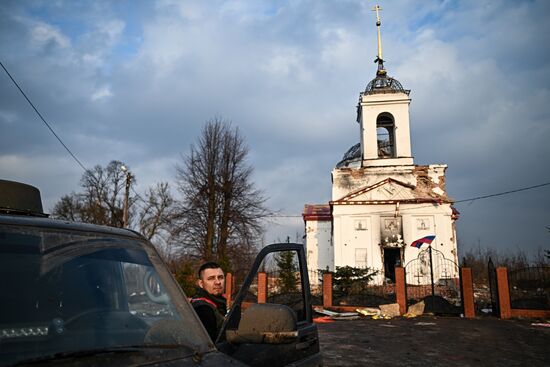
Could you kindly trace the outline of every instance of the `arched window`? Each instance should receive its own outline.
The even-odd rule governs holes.
[[[394,119],[392,115],[386,112],[381,114],[377,117],[377,133],[378,155],[379,158],[391,158],[395,157],[395,128]]]

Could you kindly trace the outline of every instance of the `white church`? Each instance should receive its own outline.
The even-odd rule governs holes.
[[[360,94],[357,109],[360,142],[350,148],[332,171],[332,199],[328,204],[305,205],[303,214],[308,268],[314,270],[321,269],[334,271],[336,267],[348,266],[374,269],[378,270],[376,284],[394,280],[394,266],[403,266],[419,256],[420,252],[430,246],[448,259],[458,264],[455,222],[458,218],[458,212],[452,207],[453,201],[448,197],[445,185],[446,164],[415,165],[411,149],[409,115],[410,91],[403,88],[400,82],[388,76],[383,64],[379,14],[377,6],[378,51],[376,76]],[[450,274],[435,274],[435,277],[458,278],[457,269],[453,269]],[[413,246],[415,241],[435,235],[431,244],[415,242],[421,247]]]

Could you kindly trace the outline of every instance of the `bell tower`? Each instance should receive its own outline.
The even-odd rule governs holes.
[[[360,125],[360,142],[362,158],[361,166],[365,167],[382,166],[394,166],[413,165],[413,158],[411,153],[409,115],[409,107],[411,100],[409,96],[410,90],[405,90],[399,81],[388,76],[383,64],[382,47],[380,28],[381,24],[379,12],[381,8],[377,4],[372,10],[376,12],[376,21],[378,41],[378,53],[375,61],[378,65],[375,78],[369,82],[364,92],[360,94],[359,103],[357,109],[357,121]]]

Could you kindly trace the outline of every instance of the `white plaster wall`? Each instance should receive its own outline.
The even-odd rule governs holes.
[[[403,214],[403,229],[404,239],[407,244],[404,255],[405,265],[417,258],[422,250],[427,249],[429,245],[425,244],[419,249],[409,246],[414,241],[428,235],[434,235],[436,236],[432,244],[432,248],[441,252],[446,259],[458,264],[456,236],[452,224],[452,210],[449,203],[435,206],[424,204],[416,204],[413,206],[403,206],[402,210]],[[433,256],[434,260],[434,267],[436,280],[444,276],[453,278],[458,277],[458,269],[446,262],[445,267],[438,260],[440,256]],[[426,230],[419,229],[418,220],[427,219],[430,221],[430,229]],[[415,282],[408,274],[407,282]],[[445,275],[443,269],[447,272]]]
[[[383,259],[380,245],[381,241],[380,234],[381,217],[395,212],[395,205],[334,205],[333,209],[334,231],[333,235],[334,255],[334,266],[356,266],[355,259],[355,250],[359,248],[367,248],[367,266],[373,269],[383,270]],[[414,241],[424,236],[434,234],[436,238],[432,244],[433,248],[442,252],[445,258],[458,264],[456,237],[453,229],[451,216],[452,212],[449,204],[436,205],[426,204],[409,204],[400,206],[399,213],[402,218],[403,237],[406,244],[404,248],[404,264],[418,257],[421,250],[428,247],[424,244],[420,250],[409,245]],[[355,220],[365,220],[367,224],[367,231],[355,231],[354,226]],[[418,219],[424,219],[429,221],[429,229],[424,230],[418,229]],[[458,273],[456,271],[446,276],[457,277]],[[375,281],[382,282],[382,275]],[[434,275],[439,279],[440,273]]]
[[[362,95],[360,101],[361,114],[360,115],[361,137],[363,157],[365,166],[399,165],[408,165],[413,164],[410,141],[409,118],[409,106],[411,101],[405,93],[386,94]],[[384,112],[388,112],[394,117],[395,125],[395,137],[396,159],[378,159],[376,123],[378,115]]]
[[[372,237],[373,233],[371,219],[370,217],[359,214],[349,216],[344,216],[340,217],[339,226],[341,230],[339,234],[341,246],[340,247],[340,262],[335,264],[336,266],[368,267],[373,266],[371,262],[373,249],[372,246]],[[366,250],[366,263],[362,263],[363,258],[357,258],[360,256],[359,252],[362,252]],[[356,229],[357,222],[361,222],[365,228],[361,230]]]
[[[320,269],[325,269],[334,270],[334,250],[332,240],[331,221],[322,221],[314,220],[312,221],[306,221],[306,257],[309,271],[314,271]],[[313,284],[318,282],[318,278],[310,277],[310,281]]]
[[[334,230],[334,242],[335,266],[356,266],[356,249],[367,249],[367,267],[381,270],[383,266],[380,247],[380,218],[379,211],[389,210],[393,210],[391,206],[340,205],[333,206]],[[367,229],[363,231],[358,231],[354,228],[357,220],[363,220],[367,225]]]

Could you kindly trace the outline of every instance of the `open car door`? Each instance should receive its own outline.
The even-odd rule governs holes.
[[[234,302],[218,336],[216,343],[219,350],[250,366],[321,366],[323,361],[320,353],[317,327],[312,321],[311,294],[303,244],[282,243],[267,246],[260,251]],[[263,277],[267,282],[267,292],[266,303],[256,303],[254,295],[258,288],[258,274],[260,270],[268,275]]]

